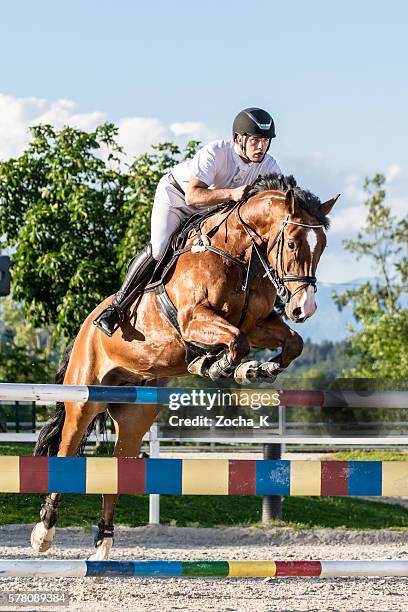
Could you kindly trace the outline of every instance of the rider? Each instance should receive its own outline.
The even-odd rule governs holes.
[[[232,130],[233,134],[232,140],[219,140],[211,142],[199,150],[194,157],[175,166],[170,173],[162,177],[158,184],[152,209],[151,224],[151,242],[130,262],[124,282],[111,303],[93,322],[109,337],[116,331],[123,316],[124,309],[123,305],[129,293],[135,289],[142,291],[149,280],[156,264],[166,249],[170,237],[186,219],[201,210],[205,213],[214,206],[227,201],[239,202],[245,195],[250,185],[260,176],[281,172],[275,159],[267,154],[271,141],[275,136],[275,128],[273,120],[269,113],[261,109],[252,107],[243,110],[235,117]]]

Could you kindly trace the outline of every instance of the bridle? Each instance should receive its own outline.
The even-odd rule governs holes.
[[[196,227],[197,239],[193,245],[177,250],[172,257],[176,257],[185,252],[191,250],[195,252],[202,250],[208,250],[243,267],[247,267],[244,261],[212,245],[210,240],[236,209],[238,218],[251,241],[254,250],[265,273],[264,277],[268,278],[276,289],[277,294],[283,303],[287,304],[299,292],[305,287],[313,286],[315,293],[317,280],[316,276],[286,274],[283,263],[284,236],[284,230],[287,225],[294,225],[311,228],[322,228],[324,224],[310,224],[289,220],[289,214],[287,214],[282,222],[269,250],[264,249],[258,244],[256,239],[262,240],[260,244],[264,245],[263,238],[242,218],[241,208],[248,200],[244,199],[229,208],[225,217],[204,235],[201,231],[201,223]],[[268,256],[276,246],[277,253],[276,260],[279,271],[271,266],[268,261]],[[289,282],[300,282],[301,285],[291,292],[285,284]],[[248,287],[245,283],[242,288],[248,294]]]
[[[312,285],[316,293],[317,289],[316,284],[318,279],[314,276],[286,274],[284,268],[283,260],[284,238],[285,240],[284,230],[287,225],[295,225],[303,227],[316,228],[325,227],[321,224],[308,224],[289,220],[289,213],[282,222],[278,233],[274,239],[271,246],[266,253],[266,258],[261,252],[254,236],[260,237],[254,229],[242,218],[240,208],[244,202],[241,202],[237,209],[238,216],[247,234],[250,238],[255,251],[265,272],[264,276],[268,277],[275,288],[280,299],[286,304],[300,291],[304,288]],[[271,266],[268,261],[268,256],[273,250],[276,245],[276,258],[277,268],[279,263],[280,271]],[[303,283],[292,292],[285,285],[289,282],[299,282]]]

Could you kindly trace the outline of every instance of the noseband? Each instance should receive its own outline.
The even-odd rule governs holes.
[[[322,224],[308,224],[289,220],[288,214],[282,222],[279,231],[266,255],[266,259],[260,251],[259,246],[251,232],[255,231],[242,219],[239,208],[238,210],[239,218],[244,228],[251,240],[254,248],[265,271],[265,274],[274,286],[280,299],[286,304],[300,291],[304,288],[309,286],[313,286],[315,293],[317,290],[316,283],[318,279],[314,276],[286,274],[284,269],[283,260],[284,238],[284,230],[287,225],[294,225],[303,227],[314,228],[324,227]],[[280,272],[270,265],[267,258],[269,254],[276,247],[276,261],[278,267],[278,261],[280,264]],[[286,282],[299,282],[303,283],[292,292],[286,286]]]

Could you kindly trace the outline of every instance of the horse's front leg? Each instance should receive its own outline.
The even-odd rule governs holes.
[[[144,435],[150,428],[161,408],[152,405],[113,404],[109,405],[109,414],[114,423],[116,435],[116,441],[113,455],[118,458],[125,457],[132,458],[137,457]],[[98,531],[95,537],[95,553],[90,556],[89,560],[99,561],[109,559],[110,551],[113,544],[114,528],[114,514],[119,494],[104,494],[101,518],[98,527]]]
[[[57,438],[60,436],[60,441],[58,457],[71,457],[76,455],[82,439],[86,432],[89,425],[93,419],[100,411],[101,404],[78,402],[65,403],[65,417],[63,423],[62,431],[51,432],[53,436]],[[31,535],[31,543],[34,550],[39,553],[46,552],[52,545],[55,535],[55,525],[58,519],[61,494],[53,492],[47,496],[41,509],[40,516],[41,521],[34,526]],[[61,405],[60,410],[63,409],[63,404]]]
[[[303,341],[300,335],[289,327],[276,312],[272,312],[267,318],[259,322],[247,332],[247,336],[252,348],[273,349],[282,348],[281,353],[270,362],[254,365],[252,367],[254,376],[265,377],[272,378],[289,366],[291,362],[301,354],[303,349]],[[242,377],[244,365],[239,372],[240,365],[234,374],[238,378]]]
[[[247,335],[217,314],[208,306],[198,304],[184,312],[180,312],[179,321],[182,336],[185,341],[196,343],[211,350],[218,346],[221,350],[225,345],[225,350],[221,356],[209,366],[208,370],[202,370],[202,357],[188,365],[190,373],[209,376],[214,380],[231,374],[244,356],[249,353],[250,347]]]

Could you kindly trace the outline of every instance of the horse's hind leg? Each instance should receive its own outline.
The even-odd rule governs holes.
[[[267,318],[262,321],[258,321],[256,326],[248,332],[248,337],[252,347],[271,349],[283,348],[281,353],[271,361],[262,363],[254,362],[249,362],[242,364],[235,369],[234,376],[237,381],[247,383],[256,381],[257,377],[262,378],[267,378],[271,381],[296,358],[302,353],[303,347],[303,341],[300,335],[289,327],[276,312],[272,312]]]
[[[224,353],[211,364],[207,371],[201,359],[195,360],[189,366],[189,372],[203,376],[210,376],[214,381],[225,376],[230,376],[243,357],[249,353],[250,347],[246,334],[231,324],[209,307],[200,303],[182,313],[179,321],[183,339],[186,341],[198,343],[205,346],[226,345]]]
[[[65,418],[60,441],[59,450],[57,454],[60,457],[76,456],[80,444],[90,424],[97,414],[105,409],[106,406],[94,403],[71,402],[65,404]],[[31,536],[31,544],[34,550],[39,553],[46,552],[52,545],[55,535],[55,525],[58,518],[61,495],[54,492],[47,496],[41,510],[40,515],[41,521],[34,526]]]
[[[114,452],[114,457],[137,457],[144,434],[149,430],[158,413],[161,408],[150,405],[145,405],[111,404],[109,407],[109,413],[114,423],[116,435],[116,442]],[[104,494],[102,512],[95,540],[96,551],[90,558],[90,560],[107,560],[113,543],[114,521],[114,514],[119,495],[115,494]]]

